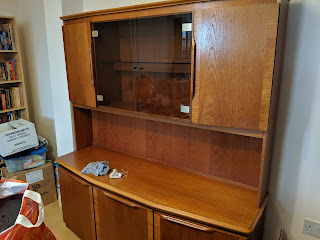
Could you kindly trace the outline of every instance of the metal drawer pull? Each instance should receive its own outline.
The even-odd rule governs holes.
[[[132,71],[133,70],[137,69],[137,67],[131,67]]]
[[[105,196],[114,200],[128,206],[132,208],[140,208],[140,206],[136,204],[132,203],[132,202],[116,196],[108,193],[104,192]]]
[[[192,228],[203,231],[210,233],[211,232],[215,232],[215,229],[208,227],[207,227],[190,222],[176,218],[175,218],[161,214],[161,217],[166,220],[172,222],[176,223]]]
[[[143,67],[139,67],[138,70],[143,70],[144,68]]]

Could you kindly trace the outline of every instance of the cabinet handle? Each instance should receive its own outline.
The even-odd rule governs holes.
[[[143,67],[139,67],[138,70],[143,70],[144,68]]]
[[[192,42],[191,55],[191,96],[193,100],[195,93],[195,60],[196,48],[196,44],[194,38],[192,38]]]
[[[132,70],[136,70],[138,68],[136,67],[131,67]]]
[[[107,197],[123,204],[128,206],[132,208],[140,208],[140,206],[131,202],[131,201],[126,200],[122,198],[106,192],[103,192],[105,195]]]
[[[176,223],[182,225],[199,230],[210,233],[211,232],[215,232],[215,229],[208,227],[207,227],[190,222],[176,218],[161,214],[161,217],[165,220]]]
[[[92,56],[91,47],[89,47],[89,54],[90,64],[91,78],[91,82],[93,86],[94,84],[93,73],[93,69]]]
[[[86,187],[90,187],[90,185],[84,182],[83,182],[79,179],[78,179],[71,174],[68,174],[69,177],[78,183]]]

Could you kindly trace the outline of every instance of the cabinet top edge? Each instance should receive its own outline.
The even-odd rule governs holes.
[[[185,4],[192,3],[209,2],[222,1],[226,1],[224,0],[168,0],[164,1],[161,1],[143,4],[126,6],[122,7],[99,10],[86,12],[69,15],[63,16],[59,18],[64,21],[82,18],[91,17],[100,15],[104,15],[118,13],[130,12],[134,11],[151,9],[155,8],[166,7]],[[271,3],[275,3],[280,0],[264,0],[263,2]],[[238,2],[242,0],[226,0],[229,1]]]
[[[183,4],[199,2],[211,1],[209,0],[165,0],[167,1],[162,1],[143,4],[126,6],[123,7],[106,9],[102,10],[92,11],[81,13],[70,15],[60,17],[60,19],[65,20],[63,21],[69,20],[94,16],[108,14],[126,12],[141,10],[154,8],[170,6]]]

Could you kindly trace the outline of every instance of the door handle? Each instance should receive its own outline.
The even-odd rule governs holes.
[[[191,55],[191,95],[192,99],[194,98],[195,94],[195,60],[196,48],[196,44],[194,38],[192,38],[192,42]]]
[[[136,209],[140,208],[140,206],[132,202],[122,198],[106,192],[103,192],[105,196],[116,201],[128,206],[132,208],[136,208]]]
[[[182,225],[199,230],[210,233],[213,232],[215,232],[215,229],[213,228],[208,227],[204,226],[194,223],[180,219],[176,218],[161,214],[161,216],[164,220],[176,223]]]

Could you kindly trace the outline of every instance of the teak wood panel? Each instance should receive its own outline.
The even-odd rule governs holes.
[[[194,10],[194,36],[196,43],[196,73],[195,96],[192,103],[192,123],[266,131],[267,130],[275,51],[279,8],[279,3],[219,8],[214,8],[214,2],[211,8]]]
[[[208,176],[213,176],[252,186],[253,187],[258,187],[261,156],[262,139],[253,138],[188,127],[140,119],[93,111],[92,110],[93,142],[96,145],[103,146],[114,149],[145,158],[190,171],[196,172]]]
[[[79,150],[86,147],[91,146],[93,141],[92,128],[92,120],[91,111],[86,109],[81,108],[73,107],[73,119],[74,133],[76,149]]]
[[[165,214],[155,212],[154,217],[154,227],[155,235],[154,240],[176,240],[180,239],[187,240],[199,240],[197,239],[206,240],[246,240],[247,238],[242,236],[230,233],[197,223]]]
[[[104,190],[109,191],[155,210],[170,214],[201,223],[245,234],[251,233],[255,227],[257,222],[265,208],[266,199],[263,205],[259,209],[256,205],[257,191],[225,182],[209,178],[175,168],[136,157],[95,146],[92,146],[87,148],[67,154],[58,158],[57,162],[90,183]],[[109,162],[110,168],[127,171],[128,175],[120,179],[110,179],[109,176],[95,176],[92,174],[80,174],[81,170],[91,161],[105,161]]]
[[[261,205],[263,200],[268,192],[269,179],[271,163],[273,145],[275,130],[277,111],[278,101],[280,89],[280,83],[282,71],[282,66],[284,51],[286,31],[288,14],[289,4],[289,0],[281,0],[280,10],[278,31],[276,53],[275,62],[275,66],[273,80],[273,85],[271,98],[269,123],[268,127],[268,131],[265,137],[266,144],[265,149],[265,154],[261,156],[263,160],[261,163],[261,171],[260,178],[261,176],[260,184],[258,189],[259,199],[258,197],[259,202],[256,204],[259,206]]]
[[[110,239],[115,240],[121,240],[125,239],[136,240],[153,240],[153,211],[145,208],[140,205],[110,193],[97,188],[93,188],[94,193],[95,213],[97,236],[98,240]]]
[[[91,31],[90,22],[80,23],[63,26],[63,34],[65,54],[67,73],[69,92],[69,97],[71,102],[85,105],[87,106],[96,107],[96,96],[93,76],[93,72],[91,42]]]
[[[59,167],[59,178],[61,191],[61,195],[63,215],[63,219],[67,226],[83,240],[92,240],[96,239],[95,230],[94,210],[93,205],[93,201],[92,186],[86,182],[82,179],[71,173],[67,170],[60,166]]]

